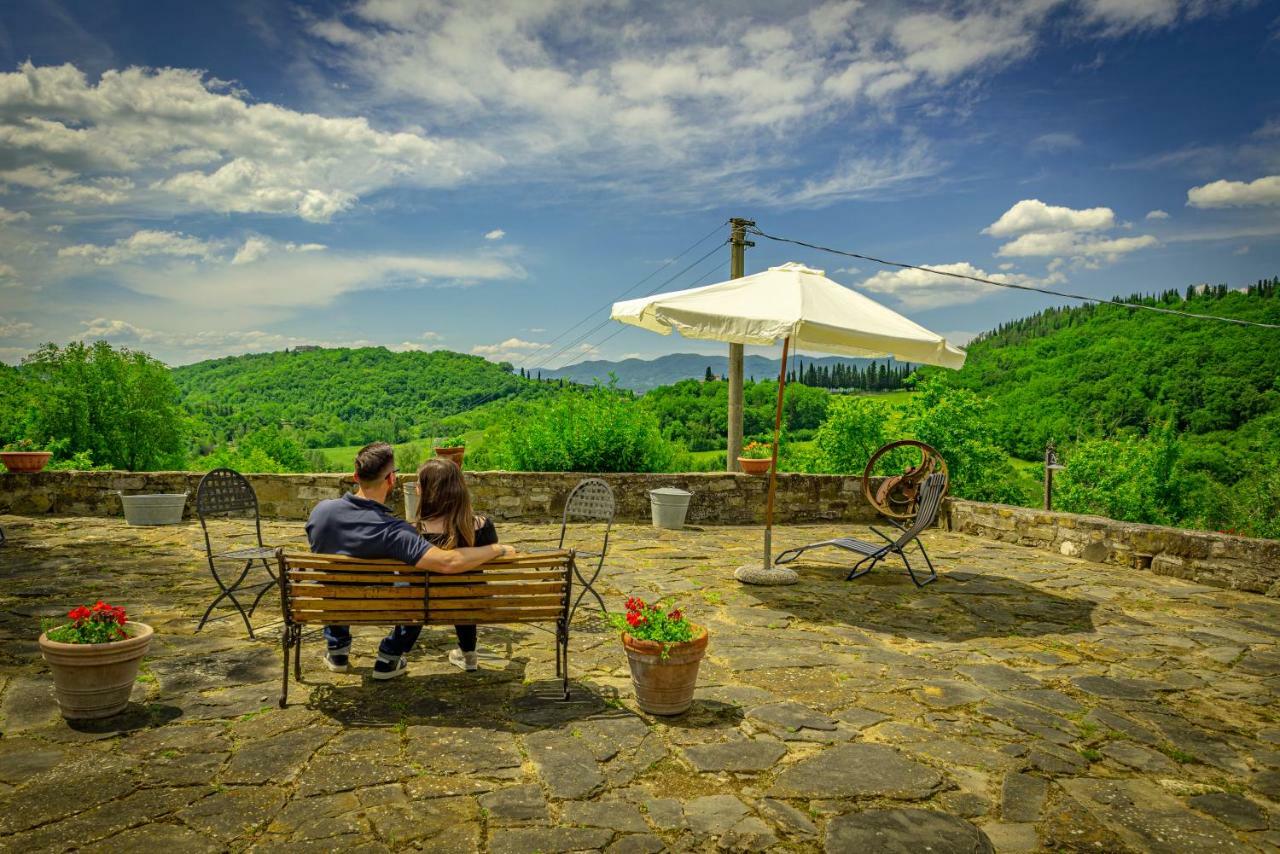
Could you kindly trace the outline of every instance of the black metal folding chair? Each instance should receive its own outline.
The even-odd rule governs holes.
[[[607,613],[607,609],[602,598],[593,587],[601,572],[608,548],[610,532],[616,508],[613,492],[607,482],[599,478],[589,478],[579,482],[570,493],[566,501],[558,548],[565,548],[565,541],[571,523],[605,523],[605,529],[599,551],[575,549],[574,572],[582,586],[570,611],[570,620],[576,611],[583,597],[589,592],[596,599],[602,612]],[[584,578],[579,567],[594,560],[596,565],[589,579]]]
[[[902,559],[912,580],[918,588],[937,580],[938,576],[919,537],[920,533],[935,523],[947,483],[947,476],[939,472],[929,475],[923,482],[918,499],[918,513],[910,525],[905,526],[893,520],[888,520],[901,531],[896,540],[874,527],[870,529],[884,539],[885,543],[874,543],[852,538],[838,538],[810,544],[784,551],[774,561],[775,565],[791,563],[808,550],[824,547],[835,547],[863,555],[850,572],[846,580],[855,579],[871,571],[877,563],[890,555],[897,555]],[[929,573],[920,581],[904,550],[914,541],[929,568]]]
[[[226,467],[209,471],[198,484],[195,506],[204,536],[210,572],[220,591],[203,614],[196,629],[202,629],[216,606],[224,599],[229,599],[240,615],[251,638],[255,637],[250,618],[263,596],[278,583],[271,563],[275,558],[275,549],[263,543],[258,503],[255,491],[243,475]],[[211,542],[209,520],[218,517],[229,519],[253,519],[257,545],[215,553]],[[243,587],[243,591],[256,594],[247,612],[236,596],[254,565],[260,562],[271,580]],[[218,562],[235,563],[245,561],[237,577],[228,585],[218,571]]]

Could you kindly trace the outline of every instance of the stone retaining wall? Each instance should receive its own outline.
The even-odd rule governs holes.
[[[122,508],[116,493],[191,493],[185,512],[189,519],[194,511],[194,495],[202,474],[186,472],[57,472],[26,474],[0,473],[0,512],[27,515],[47,513],[92,516],[122,516]],[[767,477],[725,473],[694,473],[686,474],[601,474],[614,490],[619,521],[642,522],[650,518],[648,490],[660,487],[677,487],[693,493],[687,517],[689,524],[747,524],[763,522]],[[498,519],[560,520],[569,490],[585,475],[572,473],[466,472],[476,508]],[[859,477],[779,474],[775,517],[780,524],[802,522],[869,522],[876,516],[861,494]],[[269,518],[305,520],[319,499],[337,497],[354,486],[349,474],[258,474],[248,476],[258,496],[262,515]],[[399,488],[390,503],[398,511],[404,508]]]
[[[1217,587],[1250,591],[1280,598],[1280,542],[1116,521],[1107,518],[947,499],[943,521],[951,530],[1044,549],[1092,561],[1182,578]],[[89,516],[122,516],[117,493],[195,492],[201,474],[188,472],[43,472],[35,475],[0,473],[0,514],[34,515],[48,513]],[[687,519],[690,524],[755,524],[763,522],[767,478],[739,474],[694,473],[686,474],[602,474],[614,489],[620,522],[649,521],[648,490],[659,487],[678,487],[693,493]],[[563,473],[466,472],[478,510],[501,520],[551,521],[560,519],[568,492],[584,475]],[[780,474],[776,517],[779,524],[826,522],[868,523],[876,517],[861,495],[860,478],[850,476]],[[304,520],[318,500],[339,496],[353,485],[349,474],[249,474],[265,518]],[[399,489],[390,503],[398,511],[404,507]],[[187,503],[186,516],[192,517],[194,502]]]
[[[950,530],[1045,549],[1095,562],[1185,579],[1211,586],[1259,593],[1280,598],[1280,541],[1116,521],[1109,518],[949,499],[945,510]]]

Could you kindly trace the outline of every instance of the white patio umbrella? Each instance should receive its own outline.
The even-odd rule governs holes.
[[[737,578],[756,583],[793,583],[797,578],[791,570],[772,566],[771,544],[779,437],[788,352],[791,347],[857,357],[894,357],[902,361],[959,369],[965,361],[965,352],[907,318],[801,264],[792,262],[752,275],[702,287],[614,303],[611,319],[667,335],[675,331],[687,338],[756,345],[783,344],[771,464],[767,497],[763,565],[740,567]]]

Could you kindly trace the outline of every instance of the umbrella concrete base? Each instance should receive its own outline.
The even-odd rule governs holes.
[[[799,578],[798,574],[789,568],[775,567],[765,567],[757,563],[741,566],[736,569],[734,575],[738,581],[747,584],[770,586],[790,585],[798,582]]]

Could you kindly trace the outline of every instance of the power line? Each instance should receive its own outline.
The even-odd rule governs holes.
[[[679,278],[715,253],[730,241],[726,239],[712,248],[690,264],[672,276],[657,285],[643,296],[649,296],[657,292],[667,285]],[[569,350],[612,322],[612,317],[606,319],[564,346],[533,367],[533,369],[540,368]]]
[[[724,226],[727,220],[716,224],[714,228],[680,252],[627,288],[616,295],[607,303],[592,310],[575,323],[525,355],[515,367],[525,367],[531,359],[547,349],[557,341],[580,326],[600,311],[609,308],[613,302],[630,293],[686,255],[711,237]]]
[[[1274,324],[1228,317],[1194,313],[1136,303],[1122,302],[1008,282],[1000,282],[989,279],[900,262],[890,261],[859,253],[835,249],[799,240],[771,235],[753,226],[747,229],[750,233],[777,242],[788,243],[816,250],[888,266],[918,271],[1010,289],[1018,290],[1106,305],[1113,305],[1133,310],[1142,310],[1202,320],[1212,320],[1246,326],[1273,329],[1280,329],[1280,324]]]
[[[597,349],[615,337],[628,329],[628,326],[622,326],[592,346],[592,349]],[[697,287],[711,275],[715,270],[717,266],[713,266],[696,279],[688,288],[692,288]],[[646,296],[656,292],[656,290],[646,294]],[[717,249],[725,244],[720,244]]]

